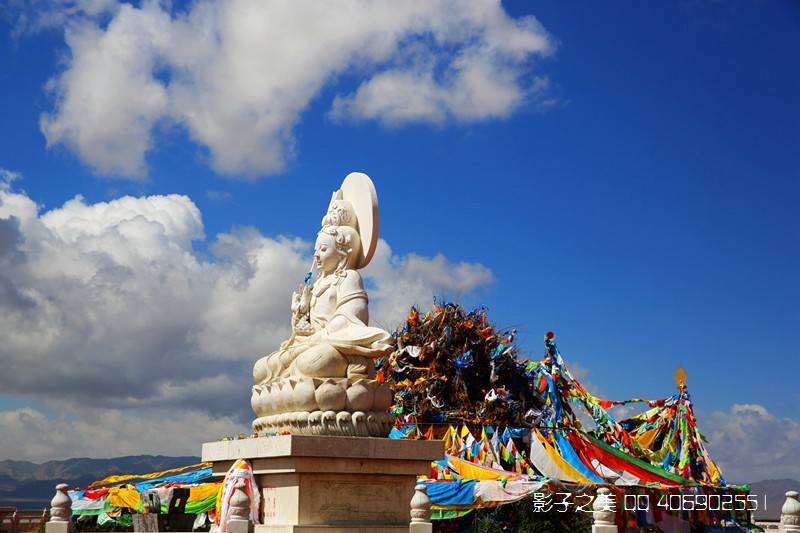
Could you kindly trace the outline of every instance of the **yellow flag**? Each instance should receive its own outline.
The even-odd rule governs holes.
[[[445,444],[445,446],[448,446],[451,439],[452,430],[453,430],[452,426],[449,426],[442,438]]]
[[[634,438],[645,448],[650,449],[652,446],[661,428],[656,427],[646,431],[640,435]]]
[[[712,483],[717,483],[721,475],[717,467],[713,461],[709,461],[708,466],[709,473]]]

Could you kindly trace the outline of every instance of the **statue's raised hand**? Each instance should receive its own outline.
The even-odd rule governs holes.
[[[299,316],[300,311],[300,298],[301,300],[300,294],[295,290],[292,295],[291,309],[293,317]]]
[[[302,336],[307,336],[312,334],[316,332],[312,324],[308,321],[307,317],[301,317],[293,326],[293,331],[295,335]]]

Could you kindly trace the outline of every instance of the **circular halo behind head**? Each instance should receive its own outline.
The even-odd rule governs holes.
[[[358,230],[361,241],[360,257],[355,268],[359,269],[367,266],[373,257],[377,245],[379,233],[379,223],[377,194],[372,180],[364,173],[354,172],[347,175],[340,187],[341,199],[348,201],[352,205],[358,220]]]

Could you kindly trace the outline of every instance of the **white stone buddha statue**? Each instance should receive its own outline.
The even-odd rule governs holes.
[[[369,263],[376,247],[378,234],[377,197],[371,180],[364,174],[352,173],[334,194],[315,243],[314,264],[318,273],[313,285],[304,284],[292,295],[292,334],[278,350],[258,360],[254,367],[253,409],[259,417],[253,423],[256,432],[277,432],[385,436],[391,425],[391,417],[384,412],[391,402],[391,394],[387,386],[375,380],[374,360],[393,351],[393,339],[386,331],[369,326],[368,297],[358,270]]]

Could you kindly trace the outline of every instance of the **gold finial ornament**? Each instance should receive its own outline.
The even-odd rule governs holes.
[[[676,384],[681,391],[685,390],[687,377],[685,370],[679,366],[675,373],[675,380]]]

